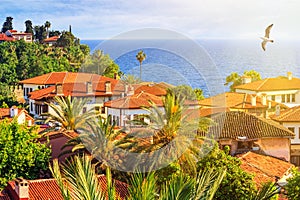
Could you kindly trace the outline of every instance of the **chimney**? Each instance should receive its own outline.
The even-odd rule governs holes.
[[[287,74],[288,80],[292,80],[292,72],[287,72]]]
[[[17,178],[15,181],[15,191],[19,198],[19,199],[24,200],[28,200],[29,198],[29,193],[28,188],[29,190],[29,185],[28,181],[22,178]]]
[[[12,118],[16,116],[17,114],[18,116],[18,107],[14,106],[13,105],[10,109],[10,117]]]
[[[251,95],[251,104],[252,106],[256,106],[256,96],[257,98],[256,94],[252,94],[254,95]]]
[[[56,95],[63,95],[63,84],[61,83],[56,83]]]
[[[127,96],[130,96],[134,94],[134,87],[130,85],[128,87]]]
[[[267,97],[266,93],[263,93],[261,96],[261,98],[262,102],[261,102],[263,106],[266,106],[267,104]]]
[[[106,82],[105,83],[105,93],[107,94],[111,94],[112,93],[111,88],[111,83],[112,82],[108,81]]]
[[[91,94],[93,92],[92,83],[90,82],[86,82],[86,88],[87,94]]]
[[[241,77],[242,79],[242,84],[252,83],[251,82],[251,77],[249,76],[243,76]]]

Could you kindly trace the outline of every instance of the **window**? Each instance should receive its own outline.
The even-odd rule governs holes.
[[[291,95],[292,94],[288,94],[287,97],[287,102],[291,102],[291,97],[290,99]]]
[[[293,127],[288,127],[288,129],[294,133],[295,133],[295,128]]]
[[[84,107],[82,112],[85,113],[86,113],[87,109],[88,108]]]
[[[300,166],[300,156],[298,156],[294,155],[296,156],[291,156],[290,162],[295,165],[298,166]]]
[[[275,101],[275,97],[277,96],[273,95],[271,97],[272,102],[273,101]]]
[[[292,98],[291,102],[295,102],[295,94],[292,94]]]
[[[281,95],[281,102],[283,103],[287,102],[285,100],[285,95]]]
[[[30,106],[30,110],[32,113],[33,109],[33,103],[31,101]]]
[[[298,129],[298,137],[300,140],[300,126]]]

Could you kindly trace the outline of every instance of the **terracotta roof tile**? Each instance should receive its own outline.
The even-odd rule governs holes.
[[[265,183],[269,181],[275,182],[277,178],[281,178],[288,173],[293,166],[294,165],[290,163],[271,156],[263,155],[252,152],[247,152],[247,153],[236,156],[242,161],[241,168],[247,172],[252,173],[255,175],[254,180],[257,184],[259,187],[263,183]]]
[[[203,106],[216,107],[224,107],[240,109],[249,109],[262,108],[266,108],[270,105],[268,104],[271,103],[271,107],[274,107],[279,104],[278,102],[267,100],[266,105],[262,105],[262,98],[258,96],[256,98],[256,105],[252,107],[251,100],[251,96],[250,94],[242,93],[231,92],[227,92],[208,98],[199,101],[199,104]],[[284,104],[280,104],[282,108],[288,108]]]
[[[3,118],[10,117],[10,108],[0,108],[0,118]]]
[[[276,116],[278,115],[275,114],[269,117],[272,119],[279,122],[300,122],[300,106],[295,106],[297,107],[292,107],[283,111],[281,111],[280,115]]]
[[[89,82],[94,82],[102,80],[102,81],[106,81],[108,80],[113,81],[116,79],[113,79],[95,74],[85,73],[65,72],[52,72],[47,74],[46,74],[32,78],[21,81],[19,82],[22,84],[28,84],[47,85],[54,85],[57,83],[73,83],[78,82],[76,83]]]
[[[104,106],[107,107],[114,108],[118,108],[135,109],[143,107],[143,106],[148,107],[150,106],[149,100],[150,100],[154,103],[159,106],[162,106],[162,98],[145,92],[141,92],[136,94],[135,94],[118,99],[107,102],[104,103]]]
[[[268,119],[258,117],[244,112],[236,111],[229,111],[231,112],[226,112],[214,115],[210,118],[217,124],[209,128],[209,133],[213,134],[216,139],[235,139],[240,136],[245,136],[249,139],[253,139],[273,137],[285,137],[292,138],[296,135],[286,128],[279,124],[271,120],[266,120]],[[205,135],[205,132],[200,134]]]
[[[40,179],[36,180],[28,180],[29,186],[29,199],[32,200],[63,200],[59,187],[55,179]],[[125,199],[128,195],[128,186],[127,184],[117,180],[113,180],[114,183],[116,187],[116,192],[118,196],[122,199]],[[106,176],[104,175],[99,175],[98,178],[100,185],[103,190],[103,191],[107,191],[107,183]],[[15,182],[11,181],[10,183],[9,181],[9,186],[13,191],[15,187]],[[16,195],[15,193],[14,196]],[[1,200],[1,195],[0,198]]]
[[[44,39],[44,42],[56,42],[59,38],[59,36],[54,36]]]
[[[268,78],[250,83],[241,85],[235,87],[235,89],[240,89],[256,91],[270,91],[283,90],[287,90],[300,89],[300,79],[294,77],[290,80],[286,77],[285,77],[279,76],[281,77],[272,78]]]
[[[141,91],[152,94],[158,96],[165,96],[167,93],[167,89],[162,87],[162,86],[159,85],[154,83],[150,83],[152,84],[135,84],[133,85],[134,89],[135,94],[136,93],[140,93]]]

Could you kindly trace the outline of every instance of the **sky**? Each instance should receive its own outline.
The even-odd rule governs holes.
[[[271,34],[273,38],[295,39],[299,39],[300,25],[298,21],[300,17],[300,0],[86,0],[82,1],[76,0],[28,0],[18,1],[2,0],[0,10],[0,22],[2,25],[8,15],[13,17],[13,28],[20,31],[25,30],[24,22],[29,19],[33,22],[33,25],[41,25],[48,21],[52,22],[50,30],[68,30],[71,24],[73,34],[81,39],[108,39],[129,31],[146,28],[157,28],[171,30],[179,33],[194,39],[245,39],[256,38],[264,35],[264,29],[270,24],[274,24]]]

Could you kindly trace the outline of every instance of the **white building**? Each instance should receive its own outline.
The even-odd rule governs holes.
[[[235,87],[235,91],[239,93],[244,93],[251,94],[254,98],[258,96],[260,97],[267,96],[267,99],[278,102],[278,103],[282,103],[289,107],[300,105],[300,79],[292,76],[292,72],[288,72],[286,77],[281,76],[274,78],[268,78],[254,82],[250,82],[247,77],[242,77],[244,78],[243,82],[246,84],[240,85]]]

